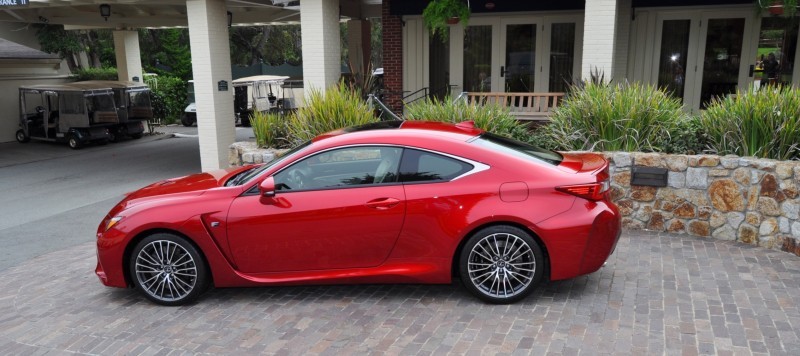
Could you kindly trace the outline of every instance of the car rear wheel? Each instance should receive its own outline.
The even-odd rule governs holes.
[[[171,234],[159,233],[147,237],[138,243],[132,251],[129,268],[133,283],[148,299],[158,304],[170,306],[182,305],[191,302],[201,295],[207,288],[209,284],[209,276],[207,267],[202,257],[196,248],[183,238]]]
[[[532,292],[542,279],[544,267],[543,253],[540,247],[530,234],[523,230],[512,226],[493,226],[482,229],[469,238],[460,255],[460,277],[467,290],[479,298],[489,303],[502,304],[510,303],[520,300]]]

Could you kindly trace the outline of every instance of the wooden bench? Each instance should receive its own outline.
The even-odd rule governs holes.
[[[548,120],[553,111],[560,103],[564,97],[564,93],[516,93],[512,92],[508,93],[504,92],[468,92],[466,95],[468,103],[472,104],[483,105],[492,104],[506,107],[510,110],[511,114],[517,116],[518,120]]]

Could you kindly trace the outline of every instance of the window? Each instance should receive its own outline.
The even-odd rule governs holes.
[[[85,110],[83,94],[79,92],[65,92],[61,94],[61,112],[64,114],[84,114]]]
[[[403,156],[403,160],[400,171],[401,181],[406,182],[445,181],[453,179],[473,169],[473,166],[459,160],[433,153],[417,150],[407,149]]]
[[[298,190],[311,190],[393,183],[397,182],[397,173],[402,149],[395,147],[362,146],[344,148],[323,152],[304,159],[292,165],[275,175],[275,182],[277,190],[281,191]]]
[[[484,133],[474,142],[479,145],[514,156],[525,159],[529,159],[534,158],[548,163],[554,165],[560,164],[563,158],[559,153],[547,150],[511,139],[489,133]]]

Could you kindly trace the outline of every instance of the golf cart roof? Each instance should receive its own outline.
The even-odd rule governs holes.
[[[233,86],[238,86],[249,85],[258,82],[271,82],[276,84],[280,84],[284,81],[289,79],[291,77],[285,76],[263,75],[259,75],[257,76],[253,76],[240,78],[232,81]]]
[[[44,84],[21,86],[20,90],[50,91],[61,92],[81,92],[92,95],[101,94],[113,94],[112,90],[108,86],[90,85],[75,85],[75,83],[69,83],[67,84]]]
[[[146,84],[140,82],[128,81],[120,81],[98,80],[93,80],[89,81],[76,82],[72,84],[76,84],[95,85],[101,87],[119,89],[150,89]]]

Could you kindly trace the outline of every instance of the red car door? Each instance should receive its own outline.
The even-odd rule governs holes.
[[[405,214],[405,198],[403,186],[396,182],[400,148],[355,147],[338,151],[338,156],[304,159],[275,175],[277,194],[270,198],[254,194],[241,196],[234,200],[228,212],[227,227],[230,247],[239,270],[248,273],[354,268],[377,266],[385,260],[391,251],[401,230]],[[301,179],[295,179],[299,171],[306,175]]]

